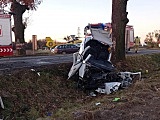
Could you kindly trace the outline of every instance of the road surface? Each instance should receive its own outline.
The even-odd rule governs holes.
[[[61,63],[67,63],[72,62],[73,58],[72,59],[72,54],[67,54],[63,55],[56,55],[40,56],[34,56],[22,57],[18,57],[2,58],[0,60],[0,73],[2,73],[6,71],[10,71],[14,69],[21,68],[32,67],[36,67],[45,65],[49,65]],[[127,55],[138,55],[145,54],[160,53],[160,49],[156,49],[152,50],[148,49],[141,49],[137,54],[132,50],[127,53]]]
[[[132,50],[128,52],[127,55],[137,55],[138,54],[139,55],[146,54],[159,53],[160,53],[160,49],[151,49],[139,48],[141,49],[137,52],[139,53],[135,53],[133,49],[130,49]]]
[[[56,55],[40,56],[36,56],[22,57],[18,57],[2,58],[0,60],[0,73],[2,73],[6,71],[10,71],[14,69],[23,68],[27,68],[27,67],[31,68],[32,67],[36,67],[45,65],[49,65],[61,63],[67,63],[72,62],[72,54],[66,54],[64,55]]]

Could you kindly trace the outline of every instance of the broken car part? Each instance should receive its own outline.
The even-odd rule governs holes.
[[[133,75],[140,75],[141,78],[141,72],[134,73],[130,72],[119,72],[117,73],[115,68],[111,61],[111,55],[112,53],[110,47],[111,49],[113,42],[112,44],[111,38],[107,37],[110,35],[106,31],[98,29],[91,29],[91,33],[93,33],[89,36],[86,36],[85,40],[81,42],[80,48],[78,52],[73,54],[73,64],[68,74],[68,79],[69,79],[74,76],[77,76],[75,80],[77,83],[77,87],[84,90],[85,91],[87,90],[92,91],[96,91],[96,92],[109,94],[116,91],[120,88],[125,88],[129,86],[133,83]]]

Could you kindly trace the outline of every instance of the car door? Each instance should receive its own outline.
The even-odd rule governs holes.
[[[72,52],[70,44],[67,44],[66,47],[66,53],[71,53]]]
[[[71,44],[72,53],[77,52],[79,50],[79,46],[78,48],[77,46],[73,44],[72,46]]]

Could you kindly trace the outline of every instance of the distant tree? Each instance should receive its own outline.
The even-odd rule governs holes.
[[[160,30],[156,30],[153,32],[149,32],[146,36],[145,40],[144,41],[147,45],[149,47],[158,47],[158,45],[160,42]]]
[[[125,31],[126,25],[129,21],[129,19],[127,17],[128,12],[126,12],[127,2],[129,0],[112,0],[112,37],[113,41],[115,44],[115,59],[118,60],[124,60],[125,58]]]
[[[147,36],[148,40],[147,42],[148,42],[152,43],[153,41],[153,36],[154,38],[153,33],[154,32],[151,33],[150,31]]]
[[[160,40],[160,30],[156,30],[154,31],[155,37],[158,43]]]

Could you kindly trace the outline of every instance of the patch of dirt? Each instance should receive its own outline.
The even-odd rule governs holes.
[[[158,120],[160,117],[160,81],[159,83],[160,75],[160,55],[142,56],[132,56],[128,57],[124,62],[114,63],[118,71],[142,72],[142,80],[136,79],[136,82],[130,87],[126,89],[120,90],[112,94],[108,95],[99,94],[95,97],[92,97],[80,90],[76,89],[76,85],[73,80],[67,80],[67,76],[69,71],[72,64],[63,64],[46,66],[29,69],[30,68],[15,70],[7,75],[1,75],[0,84],[0,94],[3,100],[5,108],[1,110],[1,116],[3,116],[5,120],[42,120],[42,118],[48,120],[107,120],[143,120],[141,119],[150,120]],[[121,98],[115,102],[113,100],[116,98]]]

